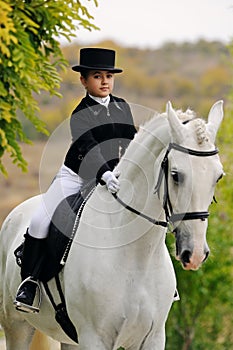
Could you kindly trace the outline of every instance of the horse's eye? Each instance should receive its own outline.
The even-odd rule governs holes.
[[[183,174],[173,170],[172,172],[171,170],[171,175],[175,184],[179,184],[183,183],[184,179],[184,175]]]

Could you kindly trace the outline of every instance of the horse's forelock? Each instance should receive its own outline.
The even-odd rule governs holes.
[[[188,108],[184,113],[181,109],[176,111],[176,113],[178,117],[181,121],[182,123],[186,123],[196,118],[196,113],[192,110]]]
[[[196,136],[198,144],[202,144],[209,141],[208,135],[207,134],[206,125],[205,121],[199,118],[195,120],[195,126]]]
[[[193,111],[189,109],[187,109],[185,113],[181,110],[176,111],[177,114],[180,120],[184,123],[193,122],[190,124],[194,126],[194,131],[196,136],[197,142],[200,145],[204,143],[204,142],[208,142],[209,140],[207,133],[206,127],[206,123],[203,119],[199,118],[196,117],[196,113]]]

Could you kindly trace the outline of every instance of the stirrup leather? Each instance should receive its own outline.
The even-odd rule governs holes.
[[[28,282],[36,284],[36,295],[38,294],[37,302],[35,306],[33,305],[29,305],[16,300],[15,298],[14,302],[13,302],[16,308],[16,310],[28,313],[37,313],[41,310],[40,309],[42,298],[42,290],[39,281],[36,281],[30,276],[23,280],[22,282],[19,286],[17,290],[16,295],[17,295],[20,289],[24,284],[24,283]]]

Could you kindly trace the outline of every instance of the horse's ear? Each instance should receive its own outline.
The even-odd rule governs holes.
[[[166,107],[166,111],[167,115],[171,130],[172,130],[172,135],[175,139],[175,141],[179,141],[178,142],[183,140],[183,132],[184,126],[178,117],[172,106],[171,102],[169,101],[168,100]]]
[[[219,101],[217,101],[211,108],[208,117],[207,129],[211,140],[214,144],[216,137],[216,135],[223,118],[223,101],[221,100]]]

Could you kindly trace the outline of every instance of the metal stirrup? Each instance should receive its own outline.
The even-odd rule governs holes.
[[[40,309],[42,298],[42,290],[39,281],[35,281],[31,275],[24,280],[22,282],[19,286],[17,290],[16,295],[17,295],[21,287],[27,282],[36,284],[36,293],[38,289],[38,301],[36,305],[36,306],[26,304],[19,301],[18,302],[16,298],[14,301],[14,304],[17,310],[20,311],[28,313],[37,313],[41,310]]]

